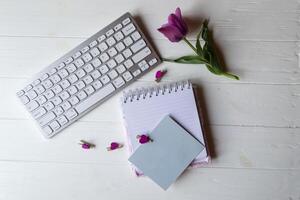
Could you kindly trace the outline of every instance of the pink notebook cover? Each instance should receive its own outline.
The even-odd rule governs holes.
[[[197,103],[192,85],[189,81],[188,81],[174,83],[161,85],[156,87],[142,88],[131,91],[125,92],[121,100],[121,104],[123,116],[123,119],[130,156],[140,144],[136,138],[137,135],[150,133],[154,127],[158,124],[160,119],[168,114],[200,142],[206,147],[195,159],[190,166],[193,167],[201,166],[210,162],[210,158],[205,141],[197,107]],[[137,176],[143,175],[134,165],[133,168]]]

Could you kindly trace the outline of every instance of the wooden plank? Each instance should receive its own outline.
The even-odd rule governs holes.
[[[240,76],[241,80],[238,82],[247,83],[300,83],[300,81],[297,52],[298,48],[295,42],[269,42],[237,41],[219,41],[218,46],[222,50],[226,65],[229,71]],[[0,68],[0,77],[30,78],[58,58],[85,39],[63,38],[44,38],[0,37],[0,51],[2,55],[0,61],[5,67]],[[212,75],[203,65],[188,65],[169,63],[164,63],[157,69],[166,68],[170,71],[165,79],[169,80],[173,80],[190,78],[213,82],[237,82],[221,77]],[[194,53],[184,43],[174,44],[164,40],[154,40],[155,45],[159,51],[162,57],[168,58],[173,57],[173,58]],[[141,80],[153,80],[153,75],[152,73],[147,76],[143,76]]]
[[[2,137],[8,142],[3,142],[0,147],[0,161],[37,162],[52,162],[82,164],[113,165],[127,165],[128,151],[127,146],[114,152],[107,152],[105,147],[109,146],[110,142],[115,141],[126,144],[125,134],[122,123],[112,122],[78,122],[61,133],[51,140],[45,140],[37,129],[33,126],[31,121],[23,120],[0,120],[0,126]],[[208,167],[217,168],[239,168],[262,169],[300,169],[300,144],[294,141],[300,141],[299,128],[273,128],[251,127],[223,126],[209,126],[206,133],[208,141],[208,145],[212,156],[212,164]],[[85,139],[97,145],[96,148],[88,151],[82,150],[77,143],[81,139]]]
[[[90,164],[76,165],[65,163],[25,163],[21,165],[17,162],[0,162],[0,198],[7,200],[32,199],[34,200],[41,199],[47,200],[58,199],[71,199],[75,200],[88,199],[144,199],[148,200],[153,199],[189,199],[189,200],[202,198],[207,200],[218,199],[230,200],[233,199],[255,199],[259,200],[272,199],[276,200],[287,199],[298,199],[300,195],[299,190],[300,184],[299,180],[300,174],[300,170],[250,170],[216,169],[203,168],[187,170],[167,191],[164,191],[147,178],[138,178],[129,173],[129,166],[125,165],[104,165]]]
[[[103,2],[103,1],[92,0],[88,3],[79,0],[69,1],[63,1],[55,0],[46,2],[34,0],[26,1],[16,1],[6,0],[0,2],[0,13],[4,16],[0,18],[0,35],[21,36],[83,37],[88,37],[118,17],[123,13],[129,11],[138,16],[143,21],[153,38],[163,38],[163,36],[155,30],[162,24],[166,22],[168,14],[174,11],[177,6],[181,7],[185,16],[188,18],[193,31],[199,29],[199,20],[209,17],[216,33],[215,36],[222,39],[237,40],[297,40],[296,34],[298,25],[298,13],[297,9],[298,3],[296,0],[287,1],[275,0],[271,1],[265,0],[256,1],[252,2],[235,0],[217,1],[202,1],[194,0],[187,3],[179,0],[168,2],[168,6],[161,6],[161,2],[157,0],[146,2],[136,0],[124,1],[119,1],[115,0]],[[194,38],[196,33],[193,32],[190,37]]]
[[[300,91],[299,85],[282,85],[242,84],[201,83],[198,79],[192,80],[201,87],[202,96],[199,101],[204,102],[202,106],[206,111],[208,124],[221,125],[256,126],[294,127],[300,127],[299,109],[300,101],[299,95]],[[0,98],[0,119],[28,119],[25,110],[15,95],[15,91],[21,88],[24,82],[22,79],[0,79],[0,93],[5,94],[5,98]],[[81,119],[84,121],[104,121],[121,122],[120,100],[121,93],[119,93]],[[142,86],[157,85],[153,82],[138,81],[130,85],[127,89],[131,89]]]

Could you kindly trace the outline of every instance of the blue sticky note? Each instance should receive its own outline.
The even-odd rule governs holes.
[[[164,189],[166,190],[178,177],[188,166],[199,153],[204,150],[204,146],[196,139],[170,117],[166,115],[160,122],[149,135],[153,141],[145,144],[140,145],[133,154],[129,157],[129,161],[133,164],[147,176],[150,178]]]

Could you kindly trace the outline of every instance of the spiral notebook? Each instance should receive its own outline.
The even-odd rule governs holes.
[[[198,112],[197,102],[191,82],[187,81],[165,84],[158,86],[146,88],[141,88],[134,90],[129,90],[128,92],[124,92],[121,105],[122,106],[123,118],[126,134],[128,139],[128,143],[130,154],[135,151],[140,144],[138,142],[136,138],[137,135],[150,133],[156,126],[164,116],[168,115],[171,117],[203,145],[206,147],[200,116]],[[191,162],[191,166],[198,166],[209,162],[210,158],[208,154],[207,147]],[[137,175],[142,175],[142,172],[133,166],[134,169]]]

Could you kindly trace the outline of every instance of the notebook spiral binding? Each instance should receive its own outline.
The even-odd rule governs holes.
[[[144,87],[132,90],[126,91],[128,92],[123,92],[123,96],[122,101],[124,103],[135,101],[137,101],[141,99],[145,99],[146,97],[151,98],[154,96],[163,95],[165,95],[165,93],[177,92],[179,90],[189,89],[192,87],[192,83],[189,81],[179,81],[181,82],[177,82],[165,84],[159,86],[155,86],[146,88]]]

